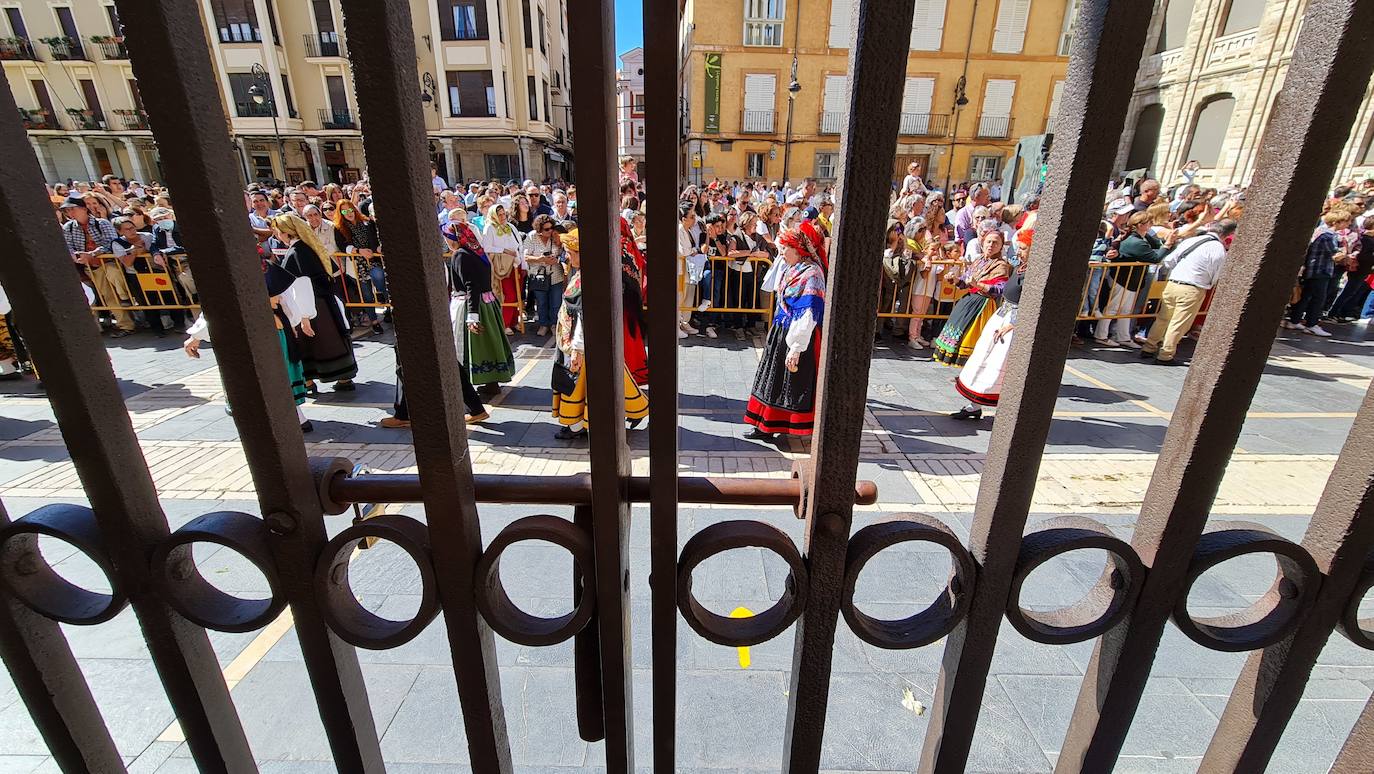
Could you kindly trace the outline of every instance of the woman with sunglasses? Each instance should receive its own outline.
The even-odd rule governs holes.
[[[349,200],[341,200],[335,207],[333,222],[335,229],[335,245],[339,251],[353,254],[360,258],[361,268],[367,275],[365,280],[361,277],[356,278],[362,302],[368,305],[387,301],[385,275],[381,259],[376,254],[380,249],[379,233],[376,224]],[[381,333],[381,326],[374,307],[366,306],[361,313],[363,325],[376,335]]]
[[[536,317],[539,327],[536,335],[542,337],[547,335],[557,322],[557,316],[566,278],[562,263],[563,249],[552,218],[548,215],[538,215],[533,222],[533,230],[523,244],[524,259],[530,271],[528,282],[529,291],[536,305]]]

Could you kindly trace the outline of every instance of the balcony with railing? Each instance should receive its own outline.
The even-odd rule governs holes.
[[[109,128],[105,117],[100,111],[78,108],[68,108],[66,111],[73,124],[73,128],[77,130],[103,130]]]
[[[346,52],[343,43],[339,38],[337,32],[323,32],[319,33],[305,33],[303,37],[307,58],[333,58],[346,57]]]
[[[57,130],[61,128],[56,118],[50,111],[43,109],[29,109],[19,108],[19,112],[24,129],[29,130]]]
[[[273,116],[274,112],[270,103],[265,102],[260,104],[255,101],[250,100],[248,101],[238,101],[235,103],[236,115],[242,118],[269,118]]]
[[[145,131],[149,129],[147,114],[143,110],[129,109],[117,109],[112,111],[115,118],[115,128],[126,131]]]
[[[0,38],[0,60],[37,60],[31,41],[22,37]]]
[[[330,130],[356,129],[356,122],[349,109],[334,109],[320,108],[318,112],[319,120],[322,128]]]
[[[947,135],[949,114],[907,113],[903,112],[898,133],[903,136],[932,137],[941,137]]]
[[[52,59],[59,61],[79,61],[89,59],[81,42],[78,39],[62,36],[39,39],[41,42],[48,46]]]
[[[843,111],[822,111],[819,123],[819,133],[832,135],[841,133],[845,123],[845,117],[846,113]]]
[[[124,43],[123,37],[119,37],[102,36],[92,38],[92,42],[99,46],[103,60],[125,60],[129,59],[128,51]]]
[[[775,125],[776,111],[768,110],[742,110],[740,129],[741,133],[769,134],[775,132]]]
[[[1011,137],[1012,127],[1013,122],[1011,117],[1006,115],[985,115],[980,115],[975,137],[981,138],[1004,139]]]

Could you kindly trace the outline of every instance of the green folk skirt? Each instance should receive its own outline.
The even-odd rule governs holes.
[[[466,337],[465,353],[471,381],[473,385],[508,382],[513,378],[515,367],[512,349],[504,332],[504,324],[499,301],[493,300],[478,302],[477,309],[482,333],[475,334],[468,330]]]

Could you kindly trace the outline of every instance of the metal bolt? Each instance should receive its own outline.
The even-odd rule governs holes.
[[[1114,569],[1109,575],[1109,584],[1112,589],[1117,590],[1123,589],[1126,585],[1126,580],[1124,575],[1119,569]]]
[[[1296,583],[1287,577],[1283,577],[1278,580],[1277,589],[1280,596],[1285,599],[1296,599],[1299,595],[1299,589]]]
[[[295,531],[298,525],[296,517],[292,514],[281,511],[276,511],[268,514],[264,519],[269,529],[273,534],[280,535],[285,535],[290,534]]]
[[[948,584],[950,593],[954,595],[960,595],[963,591],[963,585],[960,577],[956,575],[951,577]]]

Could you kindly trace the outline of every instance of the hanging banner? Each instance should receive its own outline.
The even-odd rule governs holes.
[[[709,133],[720,133],[720,101],[721,53],[708,52],[704,54],[705,68],[705,123],[704,132]]]

